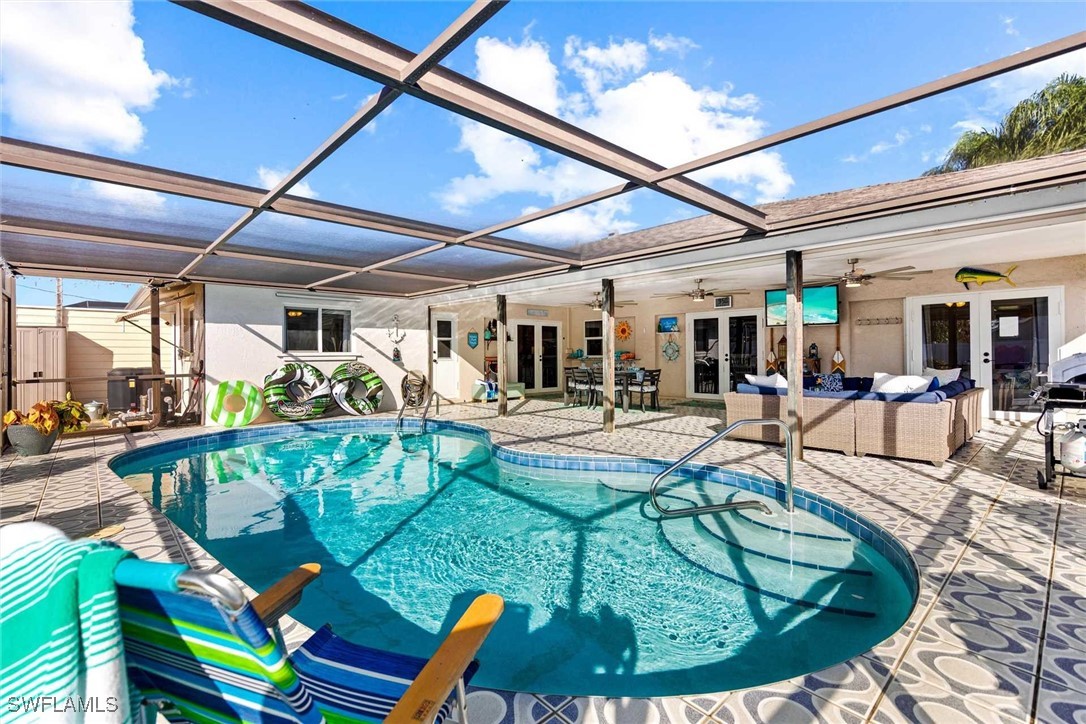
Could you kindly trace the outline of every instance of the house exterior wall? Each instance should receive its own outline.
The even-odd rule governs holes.
[[[386,384],[382,410],[397,410],[401,402],[400,381],[407,370],[427,371],[428,362],[427,305],[423,302],[399,299],[373,298],[342,299],[319,295],[300,294],[237,286],[205,285],[204,294],[206,372],[208,389],[225,380],[245,380],[262,387],[264,377],[287,361],[308,362],[328,376],[343,361],[358,360],[372,367]],[[300,305],[350,310],[352,328],[350,353],[288,353],[283,350],[285,308]],[[392,325],[395,314],[406,337],[399,345],[403,360],[399,364],[392,361],[393,343],[386,332]],[[275,417],[266,409],[259,421],[273,421]]]
[[[123,312],[116,309],[63,309],[63,319],[66,332],[67,355],[66,376],[70,378],[87,377],[101,377],[95,381],[77,381],[70,383],[69,388],[74,398],[86,402],[94,400],[105,402],[107,398],[107,374],[112,368],[151,367],[150,336],[146,329],[150,329],[150,318],[148,314],[139,315],[130,322],[115,321]],[[55,307],[18,306],[16,310],[16,323],[18,327],[50,327],[56,324]],[[173,336],[178,326],[172,320],[169,326],[162,325],[163,349],[163,368],[166,373],[175,373],[175,359],[170,342],[177,343]]]
[[[870,376],[877,372],[905,373],[905,297],[964,292],[961,283],[953,281],[957,266],[916,276],[910,281],[876,280],[873,284],[858,288],[841,288],[841,348],[850,375]],[[616,320],[628,320],[634,328],[634,337],[627,342],[616,342],[616,349],[636,352],[639,367],[661,369],[661,395],[665,397],[686,397],[687,313],[713,311],[712,301],[699,303],[684,299],[651,299],[616,309]],[[1086,254],[1072,256],[1019,261],[1012,278],[1025,295],[1030,287],[1064,287],[1064,353],[1086,350]],[[482,334],[486,319],[495,317],[495,304],[491,299],[465,303],[434,308],[458,313],[458,342],[462,358],[461,379],[462,398],[469,394],[472,381],[482,376],[484,342],[475,350],[467,349],[465,334],[473,328]],[[548,310],[548,318],[531,317],[540,321],[561,321],[563,326],[562,354],[585,346],[584,321],[602,318],[586,306],[558,307],[509,303],[509,320],[527,318],[527,307]],[[823,360],[823,371],[827,371],[836,345],[836,326],[808,326],[804,328],[804,347],[817,343]],[[672,335],[680,348],[680,358],[668,362],[660,350],[670,335],[656,333],[658,318],[665,316],[679,316],[680,331]],[[765,289],[749,288],[746,294],[734,294],[733,311],[762,309]],[[766,354],[783,333],[782,327],[766,331],[762,363]],[[982,290],[1011,289],[1004,281],[983,285]],[[890,324],[859,324],[859,320],[900,320]],[[623,299],[621,278],[616,280],[617,298]],[[994,271],[1004,271],[1010,264],[990,265]],[[567,366],[575,364],[574,360],[564,360]]]
[[[1063,333],[1064,340],[1063,355],[1076,351],[1086,351],[1086,253],[1077,255],[1033,260],[1027,259],[1005,264],[979,266],[1003,273],[1014,262],[1018,265],[1010,277],[1026,297],[1029,288],[1060,286],[1064,289]],[[892,316],[904,319],[905,297],[965,293],[964,285],[954,281],[955,268],[947,268],[914,277],[912,281],[877,281],[869,286],[847,290],[846,298],[854,319]],[[849,370],[861,375],[871,375],[874,371],[903,372],[905,363],[904,326],[854,326],[850,328],[851,363]],[[970,285],[974,291],[1006,291],[1014,288],[1000,280],[978,287]]]

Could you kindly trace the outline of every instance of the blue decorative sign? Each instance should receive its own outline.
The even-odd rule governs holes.
[[[677,317],[660,317],[658,321],[658,333],[675,333],[679,331],[679,322]]]
[[[467,343],[470,348],[474,349],[478,346],[479,342],[479,336],[478,332],[473,330],[467,333]]]

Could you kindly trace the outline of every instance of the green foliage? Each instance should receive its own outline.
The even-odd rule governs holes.
[[[996,128],[965,132],[950,150],[942,164],[927,171],[924,175],[932,175],[1054,154],[1086,147],[1086,77],[1065,74],[1056,78],[1043,88],[1011,109]]]
[[[72,399],[72,394],[68,392],[64,401],[54,401],[50,404],[59,416],[62,427],[62,432],[72,432],[81,430],[86,427],[90,419],[84,408],[83,403]]]
[[[35,428],[41,435],[49,435],[60,425],[60,418],[50,403],[43,400],[32,406],[26,414],[14,409],[7,411],[3,417],[3,427],[6,428],[13,425],[25,425]]]

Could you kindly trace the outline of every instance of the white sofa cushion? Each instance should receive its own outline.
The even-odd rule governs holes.
[[[875,393],[883,393],[894,394],[920,392],[926,392],[934,378],[930,376],[912,375],[893,375],[888,373],[876,372],[874,376],[871,391]]]
[[[940,386],[944,386],[953,381],[959,379],[962,367],[947,369],[942,370],[933,368],[925,368],[922,373],[923,376],[931,377],[935,377],[939,379]]]
[[[747,383],[755,386],[766,387],[787,388],[787,379],[778,373],[770,375],[758,375],[746,374]]]

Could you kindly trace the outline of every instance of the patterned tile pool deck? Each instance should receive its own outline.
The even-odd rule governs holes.
[[[797,485],[848,506],[891,531],[911,553],[921,571],[920,601],[906,625],[893,637],[860,656],[830,668],[763,687],[696,697],[652,700],[575,698],[474,690],[468,695],[472,724],[507,722],[842,722],[1086,722],[1086,480],[1066,478],[1042,492],[1034,481],[1043,451],[1040,437],[1028,426],[991,423],[943,466],[813,451],[795,469]],[[208,431],[193,428],[61,441],[49,456],[24,460],[7,454],[0,461],[0,523],[39,519],[78,537],[118,523],[125,528],[111,539],[147,558],[176,561],[203,568],[222,567],[111,472],[107,460],[124,450]],[[599,432],[601,413],[545,400],[514,401],[509,418],[496,419],[493,405],[444,406],[440,419],[460,420],[486,427],[496,444],[526,452],[676,458],[722,427],[723,411],[679,405],[656,412],[618,412],[618,431],[610,436]],[[706,453],[703,461],[779,478],[785,468],[779,447],[727,440]],[[287,642],[298,642],[308,634],[303,625],[287,624]]]

